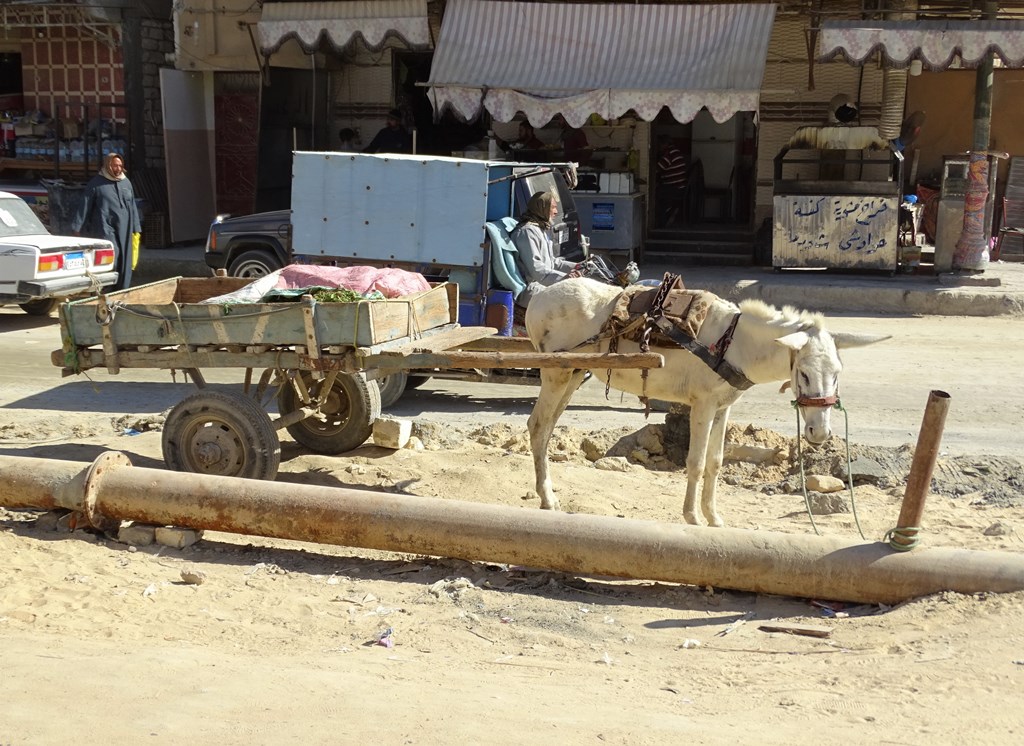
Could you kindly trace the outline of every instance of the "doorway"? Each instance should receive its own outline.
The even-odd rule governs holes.
[[[326,150],[329,140],[327,123],[331,117],[328,104],[329,72],[322,69],[307,70],[271,67],[268,79],[261,88],[261,99],[259,109],[258,164],[255,208],[257,212],[290,208],[291,201],[292,150]]]
[[[710,230],[717,228],[728,230],[749,226],[752,218],[756,155],[756,134],[753,112],[740,112],[725,122],[717,123],[706,109],[702,109],[691,123],[679,124],[667,109],[663,109],[651,124],[650,181],[655,187],[649,218],[653,231],[674,231],[697,226]],[[672,190],[659,190],[659,161],[665,152],[664,147],[668,142],[685,157],[687,168],[686,186],[681,195]],[[665,193],[680,204],[666,204]]]
[[[398,107],[415,128],[416,138],[416,152],[431,155],[451,155],[453,151],[461,151],[471,144],[478,143],[486,134],[485,117],[479,117],[473,122],[462,121],[446,110],[437,119],[428,95],[428,88],[421,84],[429,81],[433,52],[417,52],[394,50],[394,87]]]

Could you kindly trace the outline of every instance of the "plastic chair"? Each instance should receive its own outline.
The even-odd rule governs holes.
[[[1001,255],[1004,239],[1009,235],[1019,237],[1024,244],[1024,199],[1008,198],[1004,196],[1001,223],[1001,227],[999,228],[997,241],[991,255],[991,260],[998,260]]]

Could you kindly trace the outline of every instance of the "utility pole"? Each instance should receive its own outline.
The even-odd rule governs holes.
[[[976,70],[976,78],[973,137],[973,144],[969,157],[968,177],[962,233],[956,245],[953,260],[953,269],[980,272],[985,270],[989,262],[989,238],[985,230],[985,211],[989,193],[988,185],[990,164],[989,155],[993,78],[993,52],[988,52]],[[987,0],[982,4],[982,19],[989,20],[997,18],[998,3]]]

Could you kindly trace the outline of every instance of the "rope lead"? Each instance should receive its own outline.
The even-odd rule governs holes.
[[[791,401],[796,413],[796,425],[797,457],[799,468],[801,487],[806,509],[813,529],[816,535],[821,535],[815,522],[807,490],[802,445],[800,408],[797,401]],[[852,475],[852,463],[850,449],[848,413],[838,399],[833,406],[843,412],[845,424],[845,436],[847,464],[847,483],[852,511],[858,532],[862,539],[866,539],[860,523],[854,495]]]

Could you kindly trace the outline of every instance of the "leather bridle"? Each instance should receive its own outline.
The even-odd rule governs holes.
[[[796,404],[803,407],[807,407],[826,408],[836,406],[840,401],[838,395],[818,397],[810,397],[801,395],[796,398]]]

